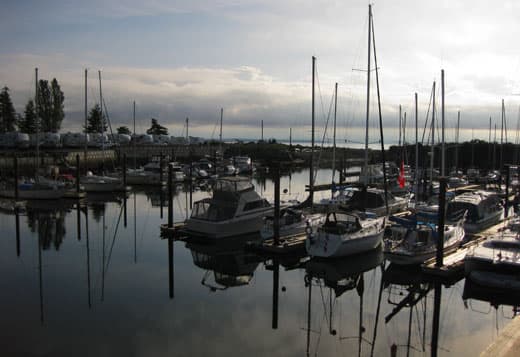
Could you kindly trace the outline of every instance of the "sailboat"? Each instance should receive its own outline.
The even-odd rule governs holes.
[[[376,248],[382,241],[386,221],[385,217],[376,217],[372,214],[362,213],[345,213],[337,208],[328,213],[325,222],[318,228],[316,232],[308,232],[306,242],[306,250],[309,255],[317,257],[333,257],[344,256],[362,253]],[[370,4],[369,7],[368,42],[367,98],[365,149],[365,168],[368,167],[368,128],[370,88],[370,81],[371,49],[374,48],[374,59],[376,63],[376,78],[378,85],[378,95],[379,93],[379,85],[377,67],[377,59],[375,51],[375,40],[373,34],[372,8]],[[382,205],[385,206],[388,215],[388,193],[385,185]],[[357,194],[364,195],[364,202],[367,203],[368,191],[365,187],[362,191],[353,191],[353,197]],[[368,177],[361,177],[362,180],[366,185]],[[386,182],[386,174],[383,172],[384,178]],[[311,184],[312,182],[312,172],[311,174]]]
[[[0,196],[10,198],[26,200],[32,199],[39,200],[41,199],[46,200],[60,199],[64,196],[67,190],[64,186],[64,184],[53,180],[48,180],[40,179],[39,172],[40,155],[39,150],[40,146],[40,142],[39,138],[40,134],[40,123],[39,118],[37,118],[36,133],[36,174],[34,179],[26,180],[15,182],[12,184],[18,186],[17,189],[14,188],[6,182],[0,183]],[[35,91],[35,102],[38,106],[38,68],[35,68],[35,80],[36,84]],[[35,113],[39,113],[37,109]]]
[[[104,175],[96,175],[89,171],[87,171],[85,176],[80,177],[80,182],[86,192],[125,192],[129,190],[129,187],[125,186],[122,179]],[[103,115],[102,106],[103,104],[101,88],[101,73],[99,70],[100,98],[100,102],[102,122],[101,127],[101,133],[104,138],[104,132],[105,120]],[[85,131],[87,128],[87,70],[85,70]],[[103,155],[104,157],[104,141],[102,144]],[[86,160],[86,153],[85,155],[85,162]],[[85,166],[86,168],[86,161]]]

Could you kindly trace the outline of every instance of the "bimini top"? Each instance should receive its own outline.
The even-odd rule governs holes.
[[[246,177],[234,176],[224,177],[217,180],[213,186],[213,191],[230,192],[241,192],[255,189],[254,186],[251,182],[250,179]]]

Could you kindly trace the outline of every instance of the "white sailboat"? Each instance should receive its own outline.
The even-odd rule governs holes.
[[[125,186],[121,178],[102,175],[96,175],[89,171],[88,170],[85,176],[80,177],[80,183],[84,188],[86,192],[125,192],[129,190],[129,187]],[[104,133],[105,120],[103,115],[102,106],[103,101],[101,91],[101,73],[99,70],[100,96],[100,104],[102,121],[101,126],[102,133],[102,138],[104,138]],[[85,70],[85,131],[87,127],[87,70]],[[102,149],[104,154],[104,139],[102,141]],[[86,145],[85,147],[85,168],[86,166]]]

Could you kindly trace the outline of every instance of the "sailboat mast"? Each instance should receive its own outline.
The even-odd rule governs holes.
[[[369,3],[369,9],[368,32],[368,45],[367,68],[367,89],[366,112],[366,119],[365,142],[364,170],[365,174],[364,183],[368,183],[368,151],[369,129],[369,119],[370,97],[370,86],[371,64],[371,39],[372,17],[372,9]]]
[[[105,122],[103,114],[103,100],[102,93],[101,76],[101,72],[102,71],[98,70],[99,85],[100,105],[101,126],[101,130],[102,150],[102,166],[104,170],[104,162],[105,156],[104,158],[105,152],[104,153],[105,146],[104,136],[105,128],[104,130]]]
[[[223,108],[221,108],[220,115],[220,125],[219,138],[220,146],[219,150],[221,153],[222,155],[222,133],[223,115]]]
[[[399,132],[398,147],[401,147],[401,139],[402,121],[402,107],[403,106],[399,105]]]
[[[85,85],[84,92],[84,110],[85,130],[84,151],[84,157],[85,175],[87,175],[88,168],[87,167],[87,148],[88,122],[88,118],[87,97],[87,81],[88,69],[85,69],[84,76],[84,87]]]
[[[459,143],[460,125],[460,111],[458,111],[457,118],[456,140],[455,153],[455,172],[457,172],[458,166],[458,162],[459,146],[458,148]]]
[[[39,105],[39,101],[38,99],[39,97],[38,68],[35,68],[35,101],[36,123],[36,173],[35,177],[37,178],[38,177],[40,161],[39,156],[39,148],[40,140],[39,136],[40,132],[40,126]],[[17,181],[14,185],[18,185]]]
[[[337,109],[337,100],[338,84],[336,81],[335,86],[335,92],[334,96],[335,100],[334,109],[334,117],[333,138],[333,143],[332,164],[332,182],[334,185],[335,177],[335,173],[336,155],[335,157],[336,151],[336,129]]]
[[[136,131],[136,104],[134,99],[133,104],[133,132],[134,136],[133,145],[134,153],[133,157],[134,171],[137,167],[136,166],[136,138],[137,140]],[[174,158],[170,159],[173,160],[173,159]]]
[[[316,57],[312,55],[312,105],[311,112],[312,110],[311,117],[312,117],[311,124],[311,149],[310,166],[309,189],[309,196],[311,207],[312,207],[313,198],[314,190],[314,152],[315,130],[315,75]]]
[[[441,176],[445,176],[445,92],[444,73],[444,69],[441,69],[441,125],[442,129],[441,136]]]
[[[430,177],[430,187],[433,187],[433,176],[434,164],[435,132],[435,99],[436,83],[434,80],[433,84],[432,105],[432,115],[431,132],[432,138],[431,142],[431,146]]]
[[[502,170],[503,164],[503,148],[504,140],[503,142],[504,132],[505,120],[505,116],[504,99],[502,99],[501,118],[501,128],[500,147],[500,165],[498,169],[501,170]]]
[[[419,191],[418,187],[419,169],[419,157],[418,136],[418,95],[416,91],[415,96],[415,139],[416,143],[415,148],[415,176],[414,174],[415,191],[416,199],[417,199]]]
[[[186,121],[186,139],[188,144],[190,144],[189,135],[189,119],[187,116]]]

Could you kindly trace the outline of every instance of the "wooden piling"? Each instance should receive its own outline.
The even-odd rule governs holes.
[[[168,228],[172,228],[173,226],[173,186],[172,182],[173,178],[173,168],[172,164],[168,164]]]
[[[446,190],[447,178],[443,176],[440,179],[439,206],[438,213],[438,225],[436,261],[436,267],[440,267],[443,266],[444,244],[444,230],[445,216]]]

